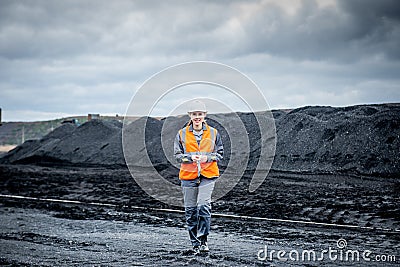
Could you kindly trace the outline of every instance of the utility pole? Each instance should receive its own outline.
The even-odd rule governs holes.
[[[22,138],[21,139],[22,143],[21,143],[22,145],[25,141],[24,130],[24,124],[22,127]]]

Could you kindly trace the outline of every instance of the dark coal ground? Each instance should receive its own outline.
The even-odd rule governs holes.
[[[121,136],[122,126],[121,122],[93,120],[80,126],[63,125],[40,140],[30,140],[0,158],[0,206],[1,212],[0,264],[7,266],[177,266],[185,265],[220,266],[289,265],[276,259],[266,262],[257,260],[257,251],[267,245],[272,248],[285,250],[335,247],[339,237],[347,240],[349,249],[369,249],[375,254],[395,255],[398,263],[400,243],[400,158],[398,153],[400,145],[400,104],[382,104],[339,108],[325,107],[304,107],[287,112],[273,111],[277,138],[276,151],[272,169],[264,183],[253,194],[248,191],[251,175],[260,157],[260,137],[252,114],[238,114],[247,130],[251,151],[245,174],[233,190],[213,203],[213,212],[218,213],[358,226],[358,228],[214,216],[210,244],[213,253],[195,257],[188,251],[190,247],[182,213],[164,212],[153,208],[172,208],[148,196],[135,182],[124,164]],[[178,184],[177,169],[168,163],[160,148],[160,131],[165,122],[149,118],[146,127],[146,147],[157,171],[170,181]],[[222,115],[210,115],[209,122],[221,131],[226,151],[225,159],[220,163],[222,172],[229,162],[230,140],[218,121],[229,123],[232,114]],[[350,266],[357,262],[324,262],[290,262],[290,265],[309,266]],[[64,203],[10,198],[5,195],[82,201],[83,204]],[[359,266],[389,266],[390,262],[358,262]],[[174,127],[183,125],[186,119],[170,118]],[[139,124],[134,122],[127,128],[135,136]],[[138,151],[144,149],[143,143],[132,141],[132,147]],[[86,204],[91,202],[115,205],[105,206]],[[141,159],[133,156],[133,162],[140,166]],[[176,132],[172,127],[168,132],[172,139]],[[141,168],[144,174],[151,173],[145,168]]]
[[[347,239],[349,249],[368,249],[377,254],[395,255],[399,259],[400,238],[399,225],[399,182],[391,178],[384,179],[369,177],[322,175],[306,175],[290,173],[273,172],[255,193],[247,193],[248,183],[245,176],[228,195],[214,202],[213,207],[215,213],[257,216],[270,218],[299,220],[363,226],[372,228],[350,228],[255,220],[249,219],[214,217],[210,242],[213,252],[207,255],[193,257],[189,250],[190,246],[185,228],[183,214],[150,210],[153,208],[171,208],[147,195],[137,185],[126,169],[65,167],[50,167],[30,165],[0,165],[1,194],[46,198],[77,200],[87,203],[92,202],[115,204],[115,208],[92,205],[55,203],[45,201],[16,199],[1,197],[2,220],[1,249],[1,264],[12,266],[80,266],[84,265],[97,266],[180,266],[184,265],[213,266],[253,266],[269,264],[276,266],[288,266],[276,259],[266,262],[257,260],[257,251],[265,246],[278,249],[325,249],[329,246],[334,247],[339,238]],[[294,262],[290,264],[302,266],[349,266],[358,262],[310,262]],[[361,262],[360,266],[384,266],[377,262]],[[145,208],[137,210],[136,205]]]

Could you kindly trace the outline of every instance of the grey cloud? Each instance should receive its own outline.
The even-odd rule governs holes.
[[[78,15],[72,17],[68,15],[68,9],[62,6],[63,2],[47,1],[43,3],[34,1],[7,1],[2,3],[2,10],[0,14],[1,20],[0,24],[1,38],[0,52],[3,57],[11,59],[54,57],[63,55],[69,56],[80,51],[81,53],[87,51],[88,41],[88,37],[83,34],[82,30],[77,22]],[[59,2],[59,7],[54,6]]]
[[[379,94],[371,92],[374,85],[386,88],[381,99],[400,100],[394,89],[399,87],[400,19],[398,1],[382,0],[338,0],[334,6],[320,6],[317,0],[301,0],[299,8],[288,14],[286,6],[277,1],[122,1],[49,1],[43,0],[23,1],[17,0],[9,1],[3,0],[0,4],[0,98],[2,108],[30,108],[41,111],[68,112],[74,109],[80,112],[95,107],[110,111],[120,105],[124,105],[133,93],[133,86],[142,83],[154,73],[174,64],[195,60],[210,60],[231,64],[251,76],[258,77],[262,88],[269,88],[268,78],[273,79],[275,84],[272,102],[281,105],[282,94],[299,94],[299,101],[285,102],[293,107],[306,104],[312,101],[329,104],[331,94],[346,95],[348,88],[364,89],[362,96],[351,95],[352,100],[342,100],[345,104],[379,98]],[[68,94],[68,90],[84,94],[88,90],[94,90],[91,95]],[[10,89],[21,95],[10,96]],[[311,97],[313,90],[318,97]],[[39,99],[30,99],[35,96]]]
[[[116,2],[102,1],[2,1],[3,6],[0,16],[1,43],[0,52],[3,57],[14,58],[38,57],[65,58],[88,54],[116,55],[138,57],[147,53],[162,55],[168,54],[226,58],[253,53],[268,53],[273,55],[300,59],[346,61],[358,60],[364,56],[376,55],[380,54],[390,59],[399,59],[400,33],[399,8],[396,0],[366,1],[339,1],[336,8],[319,6],[316,1],[303,0],[301,6],[293,15],[289,15],[278,5],[259,2],[239,1],[225,3],[221,2],[169,1],[120,1]],[[236,23],[238,28],[230,27],[229,23]],[[251,5],[259,7],[245,9]]]
[[[200,2],[164,1],[121,1],[115,2],[101,1],[11,1],[3,3],[3,7],[0,12],[0,53],[3,57],[11,59],[36,58],[49,58],[54,59],[75,57],[87,54],[98,54],[114,56],[118,55],[122,56],[139,57],[147,53],[155,55],[197,53],[204,56],[204,51],[209,50],[210,54],[215,56],[214,50],[220,50],[224,51],[231,40],[222,39],[219,34],[214,32],[225,20],[234,15],[225,4],[209,2],[205,4]]]
[[[397,61],[400,57],[400,52],[398,48],[400,45],[400,6],[398,1],[394,0],[375,1],[371,0],[362,1],[358,0],[354,1],[349,1],[341,0],[339,3],[342,8],[350,17],[350,26],[352,26],[352,40],[360,40],[360,44],[366,47],[368,52],[374,53],[375,52],[384,54],[389,59],[395,58]]]
[[[400,46],[400,26],[397,1],[344,1],[339,2],[337,8],[322,8],[314,1],[304,1],[300,9],[292,16],[287,16],[282,9],[276,6],[265,6],[254,15],[244,26],[248,35],[248,52],[267,53],[284,56],[292,58],[318,60],[343,61],[352,61],[375,55],[382,55],[389,59],[398,59],[400,54],[394,48]]]

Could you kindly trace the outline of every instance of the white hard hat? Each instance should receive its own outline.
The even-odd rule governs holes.
[[[197,111],[203,112],[207,112],[206,107],[206,106],[202,101],[198,100],[194,100],[190,102],[189,101],[188,108],[188,113],[194,112]]]

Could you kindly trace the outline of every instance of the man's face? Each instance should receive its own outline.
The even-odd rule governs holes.
[[[194,128],[195,127],[197,127],[201,126],[204,121],[205,115],[206,117],[206,112],[196,111],[190,113],[190,117],[193,123]]]

